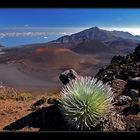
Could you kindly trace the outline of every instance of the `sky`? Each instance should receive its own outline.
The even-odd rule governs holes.
[[[83,30],[89,28],[96,26],[103,29],[110,30],[114,30],[127,31],[134,35],[140,35],[140,9],[97,9],[93,8],[89,9],[88,8],[82,9],[79,8],[75,9],[61,9],[63,8],[54,9],[50,8],[46,9],[37,9],[39,8],[25,9],[20,8],[18,9],[6,9],[2,8],[4,9],[0,9],[0,44],[6,46],[10,47],[15,46],[26,44],[38,43],[42,43],[50,41],[55,39],[64,35],[69,35]]]

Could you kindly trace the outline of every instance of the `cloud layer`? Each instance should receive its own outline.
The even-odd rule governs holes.
[[[38,37],[44,37],[44,39],[46,39],[51,35],[63,36],[64,35],[69,35],[83,30],[88,28],[90,27],[33,27],[25,26],[23,27],[10,27],[0,28],[0,38],[13,37],[33,37],[37,36]],[[103,29],[113,31],[111,30],[125,31],[129,32],[134,35],[140,35],[140,28],[124,27],[126,28],[120,27],[100,27]]]
[[[62,36],[63,35],[67,35],[78,32],[79,31],[83,30],[86,28],[82,28],[68,27],[9,27],[5,28],[0,28],[0,38],[11,37],[23,37],[21,36],[26,37],[41,36],[47,37],[46,36],[48,37],[50,35],[58,35]]]
[[[104,27],[101,29],[103,29],[111,31],[115,30],[118,31],[122,31],[131,33],[133,35],[140,35],[140,28],[138,27]]]

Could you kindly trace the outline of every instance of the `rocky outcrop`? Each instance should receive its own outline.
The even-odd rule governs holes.
[[[114,98],[122,94],[123,91],[127,83],[126,81],[119,79],[114,79],[111,83],[112,90],[114,94],[113,93]]]
[[[79,76],[75,70],[71,69],[69,70],[67,70],[60,74],[59,78],[61,82],[65,85],[68,83],[69,83],[70,80],[78,78]]]
[[[110,82],[114,80],[116,78],[120,79],[125,80],[125,81],[131,79],[129,78],[133,78],[140,77],[140,44],[135,50],[134,52],[129,54],[125,56],[114,56],[111,61],[111,64],[108,66],[99,70],[99,71],[95,77],[103,81],[104,82]]]
[[[110,65],[99,70],[99,71],[95,77],[99,80],[101,80],[105,83],[109,83],[112,88],[112,89],[114,96],[114,106],[117,112],[123,116],[124,116],[125,130],[128,131],[135,131],[140,130],[140,116],[139,118],[140,110],[140,45],[138,45],[133,53],[131,53],[125,56],[114,56],[111,61],[111,63]]]
[[[113,131],[125,131],[126,129],[126,124],[124,122],[124,116],[117,113],[116,113],[112,112],[114,113],[109,114],[107,118],[106,123],[103,124],[103,131],[108,131],[106,132],[110,131],[108,132]]]

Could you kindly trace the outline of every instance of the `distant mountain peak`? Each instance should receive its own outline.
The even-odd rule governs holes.
[[[136,35],[138,36],[133,35],[128,32],[124,31],[120,31],[114,30],[115,31],[110,31],[103,29],[98,28],[100,27],[94,26],[96,27],[89,28],[74,34],[63,36],[53,41],[50,42],[53,43],[66,43],[77,44],[90,40],[95,40],[100,42],[110,47],[113,47],[119,50],[120,51],[129,52],[133,50],[139,43],[140,45],[140,36]]]
[[[70,35],[63,36],[51,42],[64,43],[77,43],[75,44],[82,42],[84,40],[90,40],[95,39],[93,40],[102,41],[100,42],[105,43],[109,41],[115,41],[121,39],[129,39],[137,41],[140,41],[140,36],[135,36],[131,34],[128,32],[113,30],[115,31],[110,31],[102,29],[98,28],[100,27],[95,26],[94,27],[84,30],[74,34]]]
[[[101,30],[99,27],[95,26],[90,28],[89,29]]]

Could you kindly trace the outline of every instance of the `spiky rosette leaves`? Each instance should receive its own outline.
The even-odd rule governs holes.
[[[103,84],[103,82],[101,81],[97,81],[97,79],[89,77],[81,77],[79,78],[71,81],[66,85],[63,88],[61,92],[62,98],[61,97],[62,108],[62,112],[64,117],[70,125],[78,129],[85,130],[90,129],[98,124],[100,120],[106,116],[112,109],[113,107],[111,101],[112,103],[112,93],[111,89],[108,84]]]

